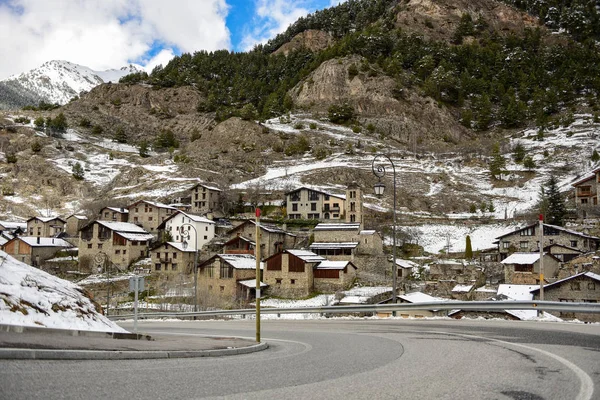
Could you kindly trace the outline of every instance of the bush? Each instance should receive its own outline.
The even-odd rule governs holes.
[[[34,124],[36,128],[43,128],[45,125],[45,121],[43,117],[41,115],[34,120]]]
[[[356,64],[351,64],[348,68],[348,74],[349,80],[351,80],[356,76],[360,73],[359,72],[357,65],[356,67]]]
[[[90,128],[91,126],[91,121],[89,119],[85,118],[81,118],[79,121],[79,126],[85,128]]]
[[[202,135],[200,133],[197,129],[194,129],[191,134],[190,138],[190,142],[193,142],[199,139],[201,139]]]
[[[294,129],[300,130],[304,129],[304,125],[303,124],[298,122],[294,124]]]
[[[94,125],[92,129],[92,134],[98,135],[103,133],[103,128],[99,125]]]
[[[328,112],[328,116],[329,120],[333,123],[339,124],[343,124],[348,122],[354,119],[354,110],[351,106],[347,104],[341,105],[333,105],[329,107]]]
[[[328,150],[324,147],[323,146],[319,146],[315,148],[313,148],[312,152],[313,158],[314,156],[317,160],[321,160],[327,157],[329,154]]]
[[[40,152],[42,148],[42,144],[36,139],[31,145],[31,150],[35,153],[36,153]]]
[[[172,148],[179,148],[179,143],[172,131],[167,129],[168,130],[161,130],[154,142],[154,148],[157,150],[162,150]]]
[[[77,162],[73,165],[72,169],[72,173],[73,177],[77,180],[83,180],[84,178],[84,170],[80,163],[78,162]]]
[[[287,156],[300,155],[305,153],[310,150],[310,143],[307,137],[303,136],[299,136],[295,142],[289,145],[285,149],[285,153]]]
[[[536,166],[535,162],[531,156],[526,156],[523,162],[524,167],[530,170],[534,169]]]
[[[317,128],[317,124],[313,122],[312,121],[309,125],[309,128],[312,130],[316,130]]]
[[[149,157],[149,145],[147,141],[145,140],[144,140],[140,143],[139,148],[139,154],[142,158],[146,158]]]
[[[66,130],[68,126],[66,118],[62,112],[58,114],[58,116],[53,119],[49,118],[47,122],[47,126],[53,130],[59,131],[63,131]]]
[[[125,132],[123,127],[122,126],[118,126],[116,130],[113,137],[113,140],[119,143],[127,143],[128,138],[126,133]]]
[[[29,118],[25,117],[19,117],[15,118],[14,122],[20,124],[28,124],[32,121]]]
[[[10,164],[15,164],[17,161],[17,157],[15,153],[13,152],[7,152],[6,155],[6,162]]]

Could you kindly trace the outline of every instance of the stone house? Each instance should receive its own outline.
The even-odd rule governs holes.
[[[517,252],[512,254],[501,262],[505,267],[505,282],[514,284],[527,285],[539,284],[540,272],[540,252],[526,253]],[[560,264],[560,260],[554,256],[548,253],[544,253],[543,259],[544,277],[545,282],[549,279],[556,278],[558,274]]]
[[[66,218],[66,222],[65,231],[69,237],[77,237],[79,231],[84,225],[88,223],[88,218],[84,215],[73,214]]]
[[[202,216],[189,214],[181,211],[177,211],[162,222],[158,227],[158,231],[163,231],[175,242],[180,242],[187,241],[193,249],[200,249],[215,237],[215,222]],[[182,235],[182,226],[184,234]]]
[[[148,247],[154,236],[146,231],[141,227],[131,223],[107,221],[98,221],[91,222],[80,230],[79,245],[79,264],[81,269],[90,268],[95,256],[100,253],[105,254],[111,263],[121,269],[125,269],[133,262],[140,258],[147,257]]]
[[[207,185],[198,183],[190,189],[191,195],[191,212],[197,214],[213,213],[221,210],[221,206],[222,190],[214,186]]]
[[[260,223],[260,235],[261,257],[263,260],[286,249],[295,247],[297,238],[296,236],[281,229],[276,226],[269,224]],[[230,239],[232,239],[238,236],[243,237],[252,241],[256,241],[256,222],[252,220],[248,220],[227,232],[227,234]]]
[[[554,244],[559,244],[572,249],[576,249],[582,252],[590,252],[595,251],[599,248],[600,242],[600,238],[553,225],[548,224],[544,224],[544,248]],[[534,223],[496,238],[498,241],[498,250],[500,254],[500,260],[504,260],[510,254],[517,251],[522,252],[532,252],[539,251],[538,243],[540,238],[539,231],[539,223]]]
[[[44,261],[54,257],[57,252],[74,247],[63,239],[56,238],[23,236],[18,236],[8,241],[2,246],[2,250],[16,259],[32,266],[39,266]]]
[[[128,207],[129,212],[128,217],[129,222],[140,226],[150,233],[156,235],[158,234],[158,226],[162,224],[165,220],[174,214],[180,212],[180,211],[173,207],[161,203],[144,200],[140,200],[132,204]]]
[[[334,244],[346,244],[344,248],[354,247],[353,255],[364,255],[377,256],[383,254],[383,241],[380,235],[374,230],[365,230],[361,229],[362,225],[359,223],[319,223],[313,230],[314,240],[311,246],[317,251],[320,246],[322,249],[329,250],[327,246],[335,248]],[[346,249],[345,253],[349,252]]]
[[[129,222],[129,211],[127,208],[119,207],[106,207],[100,210],[98,219],[101,220],[119,222]]]
[[[409,260],[399,259],[397,257],[396,261],[397,269],[397,277],[405,279],[411,275],[413,271],[413,269],[419,267],[419,264]]]
[[[575,191],[575,202],[577,210],[594,210],[598,213],[598,190],[600,186],[600,167],[597,167],[587,175],[581,179],[573,183],[572,185]]]
[[[185,246],[180,242],[164,242],[166,243],[161,243],[151,248],[150,253],[152,264],[151,272],[168,275],[183,274],[193,274],[194,266],[194,260],[196,256],[196,250],[190,246]]]
[[[264,281],[269,287],[269,293],[276,296],[295,298],[305,297],[316,290],[322,290],[332,292],[349,288],[356,277],[356,266],[348,261],[330,261],[310,251],[289,249],[273,255],[265,260],[266,267],[263,276]]]
[[[252,255],[255,254],[255,249],[256,245],[255,242],[242,236],[238,236],[226,242],[223,246],[223,254],[248,254]]]
[[[342,221],[362,224],[363,217],[362,192],[359,186],[353,184],[348,186],[345,195],[337,195],[306,187],[301,187],[285,194],[285,200],[287,216],[290,219],[314,219],[328,221]]]
[[[32,217],[27,220],[27,236],[44,237],[54,237],[61,233],[65,230],[66,221],[64,219],[57,217]]]
[[[357,252],[358,242],[343,242],[337,243],[333,242],[314,242],[309,246],[309,250],[319,255],[327,258],[331,260],[335,260],[340,261],[344,260],[353,261]]]
[[[0,232],[17,233],[23,233],[27,232],[27,224],[28,223],[24,222],[1,221],[0,222]]]
[[[600,302],[600,275],[590,272],[583,272],[544,286],[544,301],[551,301],[589,303],[596,303]],[[587,322],[600,322],[600,314],[584,313],[560,313],[559,318],[572,318]],[[531,291],[534,300],[540,300],[540,289],[538,288]]]
[[[217,296],[226,301],[246,300],[247,301],[255,298],[256,292],[256,257],[246,254],[217,254],[199,265],[198,270],[198,290],[203,292],[204,294]],[[259,266],[262,272],[265,263],[261,262]],[[266,286],[262,281],[261,288]]]
[[[562,262],[568,262],[580,256],[580,255],[584,253],[580,250],[566,246],[556,243],[552,244],[552,245],[544,247],[544,252],[548,252],[557,258]]]

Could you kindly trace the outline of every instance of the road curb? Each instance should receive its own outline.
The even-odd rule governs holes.
[[[96,331],[72,330],[52,328],[36,327],[13,325],[8,325],[0,324],[0,332],[29,333],[41,333],[49,335],[51,334],[86,337],[99,338],[121,339],[138,340],[152,340],[151,336],[147,335],[126,332],[110,332]]]
[[[206,350],[154,351],[129,351],[87,350],[35,349],[13,348],[0,348],[0,359],[25,360],[117,360],[140,359],[162,359],[183,358],[206,357],[215,357],[246,354],[265,350],[269,347],[267,342],[262,342],[250,346],[234,348]]]

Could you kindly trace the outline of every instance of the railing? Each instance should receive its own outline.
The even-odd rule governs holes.
[[[287,308],[261,308],[261,314],[292,314],[303,313],[344,314],[353,313],[366,314],[387,313],[398,311],[430,310],[430,311],[453,310],[486,311],[517,310],[532,310],[580,313],[600,313],[600,303],[580,303],[545,301],[448,301],[446,302],[432,302],[412,304],[401,303],[397,304],[386,304],[364,305],[311,307]],[[191,312],[157,312],[138,314],[138,318],[185,318],[205,316],[250,315],[255,314],[255,309],[239,309],[237,310],[222,310]],[[113,320],[129,319],[133,318],[133,314],[113,316],[109,318]]]

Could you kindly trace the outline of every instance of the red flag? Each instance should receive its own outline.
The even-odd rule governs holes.
[[[260,208],[256,208],[255,211],[255,213],[257,218],[261,216],[261,212]]]

